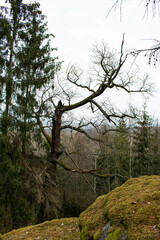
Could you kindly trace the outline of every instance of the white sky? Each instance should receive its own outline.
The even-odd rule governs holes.
[[[96,42],[104,41],[108,44],[109,48],[119,50],[121,44],[123,33],[125,33],[125,49],[138,49],[150,47],[154,45],[154,43],[151,39],[160,39],[160,33],[159,29],[160,23],[160,14],[156,13],[156,18],[152,19],[152,9],[150,9],[148,19],[146,16],[143,20],[143,16],[145,11],[145,0],[131,0],[123,1],[122,14],[122,21],[120,21],[120,8],[118,7],[116,11],[112,11],[108,17],[106,18],[108,11],[116,0],[39,0],[43,13],[47,16],[49,32],[54,34],[55,38],[52,44],[53,46],[58,48],[58,55],[60,60],[64,60],[65,64],[74,63],[86,68],[89,63],[92,46]],[[150,78],[153,82],[157,91],[150,99],[148,103],[148,111],[155,118],[160,118],[160,110],[159,106],[160,100],[160,64],[156,67],[148,65],[148,59],[143,57],[139,59],[138,64],[144,73],[146,72],[150,73]],[[35,1],[33,0],[25,0],[27,3]]]
[[[120,22],[120,8],[118,7],[116,11],[112,11],[108,17],[106,18],[108,12],[115,0],[80,0],[82,1],[74,0],[39,0],[42,9],[47,16],[49,29],[55,36],[54,44],[58,47],[58,54],[61,60],[65,60],[66,64],[71,63],[76,63],[85,68],[89,63],[92,46],[96,42],[100,42],[103,40],[108,44],[109,48],[119,50],[121,44],[123,33],[125,33],[125,49],[130,49],[135,48],[139,49],[149,47],[155,44],[154,42],[146,39],[160,39],[160,31],[158,31],[160,24],[160,16],[157,12],[155,19],[152,19],[152,9],[150,9],[148,19],[147,16],[143,19],[145,8],[145,0],[140,4],[141,0],[131,0],[124,1],[122,12],[122,19]],[[156,118],[160,118],[160,110],[159,106],[160,102],[160,65],[155,68],[152,64],[152,67],[148,65],[148,59],[143,57],[138,63],[144,71],[150,73],[151,82],[152,80],[158,90],[154,95],[156,96],[150,98],[148,104],[148,110],[150,114]]]

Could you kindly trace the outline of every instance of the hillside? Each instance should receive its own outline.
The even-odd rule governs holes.
[[[79,218],[59,219],[37,225],[15,230],[9,233],[2,235],[1,239],[6,240],[29,239],[46,239],[51,240],[66,239],[70,239],[74,240],[78,239],[85,240],[125,240],[142,240],[149,239],[160,240],[160,176],[142,176],[144,177],[130,179],[125,183],[108,194],[100,197],[86,210],[81,214]]]

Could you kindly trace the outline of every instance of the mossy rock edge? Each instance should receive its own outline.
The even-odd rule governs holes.
[[[100,197],[85,211],[80,215],[80,223],[81,233],[80,238],[81,240],[94,239],[98,231],[99,233],[103,228],[109,221],[112,227],[108,231],[106,240],[116,240],[123,239],[122,237],[125,231],[125,239],[130,240],[136,240],[153,239],[160,240],[160,176],[143,176],[138,178],[133,178],[129,180],[121,186],[115,189],[106,195]]]
[[[56,240],[60,239],[67,240],[71,239],[74,240],[78,240],[80,239],[79,222],[78,218],[65,218],[63,219],[55,219],[51,221],[47,221],[41,224],[26,227],[15,230],[12,231],[3,235],[1,240],[28,240],[46,240],[44,239],[51,240]]]
[[[160,240],[160,176],[143,176],[139,178],[134,178],[129,180],[121,186],[115,189],[106,195],[98,197],[96,201],[77,218],[56,219],[48,222],[15,230],[0,236],[0,240],[9,240],[26,239],[30,240],[35,239],[52,239],[59,240],[57,239],[70,240],[68,239],[77,240],[79,239],[84,240],[102,240],[102,230],[109,222],[109,226],[107,229],[105,240],[142,240],[149,239]]]

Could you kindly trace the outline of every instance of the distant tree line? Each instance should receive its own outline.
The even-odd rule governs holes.
[[[89,167],[101,169],[99,174],[103,177],[93,176],[87,176],[86,180],[83,175],[77,174],[74,175],[63,171],[59,172],[61,181],[60,179],[59,185],[61,186],[64,199],[64,212],[71,210],[70,214],[73,216],[72,202],[74,207],[76,205],[76,211],[81,212],[83,208],[88,207],[84,204],[88,205],[99,195],[105,194],[124,183],[127,179],[138,177],[144,175],[160,175],[160,128],[157,121],[152,119],[147,112],[146,107],[144,107],[138,119],[129,124],[123,120],[120,119],[118,129],[111,131],[109,125],[100,125],[100,133],[103,133],[105,128],[106,133],[103,137],[103,141],[99,143],[90,141],[89,142],[86,136],[82,136],[77,133],[73,133],[69,143],[65,139],[69,139],[68,133],[64,139],[66,147],[70,153],[70,156],[65,157],[66,163],[75,165],[79,163],[79,167],[88,169]],[[86,194],[86,201],[82,200]],[[93,132],[93,129],[88,129],[89,132]],[[75,164],[73,161],[74,158]],[[122,177],[126,176],[126,178]]]

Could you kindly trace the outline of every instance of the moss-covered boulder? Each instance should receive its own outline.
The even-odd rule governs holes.
[[[35,239],[44,240],[79,240],[77,239],[86,240],[144,240],[149,239],[160,240],[160,176],[142,176],[144,177],[130,179],[124,184],[106,195],[100,197],[85,211],[81,214],[79,218],[57,219],[34,226],[30,226],[16,230],[0,236],[0,240],[21,240],[25,239],[30,240],[37,240]]]
[[[93,204],[85,211],[80,215],[81,240],[98,239],[104,239],[102,235],[102,229],[108,224],[109,224],[105,238],[105,240],[121,240],[119,239],[138,240],[153,239],[160,240],[160,176],[142,176],[144,177],[130,179],[126,183],[104,196],[99,197],[94,204]]]
[[[68,218],[64,219],[57,219],[50,221],[45,222],[41,224],[30,226],[16,230],[10,232],[1,236],[0,240],[25,240],[23,239],[30,240],[67,240],[71,239],[74,240],[78,240],[80,239],[79,222],[78,218]]]

